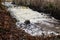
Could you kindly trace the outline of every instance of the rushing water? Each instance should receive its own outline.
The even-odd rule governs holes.
[[[8,7],[8,12],[9,10],[13,18],[17,18],[15,19],[19,22],[16,22],[17,28],[19,28],[23,30],[25,30],[25,32],[33,36],[40,35],[42,35],[43,32],[45,35],[50,35],[48,34],[54,33],[55,35],[59,34],[55,32],[58,32],[56,31],[60,32],[59,28],[60,29],[59,25],[60,27],[58,20],[57,20],[54,18],[49,16],[49,14],[40,13],[36,11],[34,11],[28,7],[21,6],[17,6],[10,3],[6,2],[4,5]],[[24,21],[26,20],[30,20],[31,23],[27,25],[25,25]]]

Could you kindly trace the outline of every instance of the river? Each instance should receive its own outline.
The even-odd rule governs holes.
[[[11,4],[11,2],[10,2],[1,3],[7,7],[9,8],[6,10],[10,11],[11,16],[17,20],[16,24],[17,26],[17,28],[19,28],[23,30],[27,33],[33,36],[36,36],[43,35],[42,33],[44,33],[44,35],[49,35],[49,34],[54,33],[52,34],[56,35],[60,34],[60,22],[56,19],[53,17],[49,16],[49,14],[46,14],[42,12],[43,13],[40,13],[36,11],[34,11],[28,7],[23,6],[19,6]],[[31,23],[27,25],[25,25],[24,21],[25,23],[25,20],[30,20]]]

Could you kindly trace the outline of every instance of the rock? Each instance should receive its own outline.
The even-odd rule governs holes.
[[[25,22],[23,22],[27,25],[30,24],[30,20],[25,20]]]

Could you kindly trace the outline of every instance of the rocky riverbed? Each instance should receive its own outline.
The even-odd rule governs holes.
[[[28,8],[28,7],[21,7],[19,6],[19,7],[17,7],[15,5],[13,6],[13,3],[12,6],[11,5],[8,5],[8,3],[5,6],[8,5],[7,7],[8,7],[8,10],[5,11],[4,9],[3,11],[0,11],[1,18],[0,19],[1,19],[1,27],[0,28],[1,31],[0,31],[0,34],[1,35],[0,38],[1,40],[57,40],[58,39],[59,40],[60,37],[60,35],[58,35],[60,31],[59,31],[59,26],[60,26],[60,24],[59,23],[58,20],[54,19],[54,18],[51,18],[50,17],[46,15],[46,17],[44,16],[45,14],[41,14],[39,12],[34,11]],[[31,23],[29,25],[25,25],[24,21],[27,20],[27,19],[30,20]],[[49,33],[49,35],[44,35]],[[39,19],[37,15],[39,15]],[[20,20],[23,19],[24,16],[24,20]],[[30,13],[30,14],[27,14],[27,13]],[[48,18],[46,19],[46,17]],[[33,19],[34,17],[35,19]],[[33,20],[31,20],[32,18]],[[40,35],[41,33],[42,35]],[[8,11],[10,11],[8,12]],[[20,13],[20,12],[22,12]],[[23,13],[21,14],[21,13]],[[29,17],[27,18],[27,17]],[[43,18],[41,19],[41,18]],[[53,29],[53,28],[55,28]],[[2,10],[2,9],[1,10]],[[28,10],[29,10],[29,11]],[[10,12],[10,13],[9,12]],[[32,14],[31,13],[32,13]],[[21,18],[22,17],[22,18]],[[37,18],[38,18],[38,19]],[[48,19],[49,19],[49,20]],[[6,36],[7,35],[7,36]]]

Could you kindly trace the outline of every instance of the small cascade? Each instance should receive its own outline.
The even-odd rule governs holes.
[[[17,22],[16,21],[17,28],[19,28],[23,30],[27,33],[33,36],[39,35],[37,36],[41,35],[45,34],[43,35],[48,35],[52,33],[55,35],[58,35],[57,31],[59,31],[59,30],[55,28],[58,28],[60,26],[58,20],[57,21],[54,17],[50,17],[49,14],[42,13],[36,12],[38,11],[34,11],[28,7],[22,6],[17,6],[10,3],[6,2],[4,5],[8,7],[8,12],[9,10],[13,18],[16,18]],[[29,23],[24,22],[27,20],[30,20],[28,21]]]

